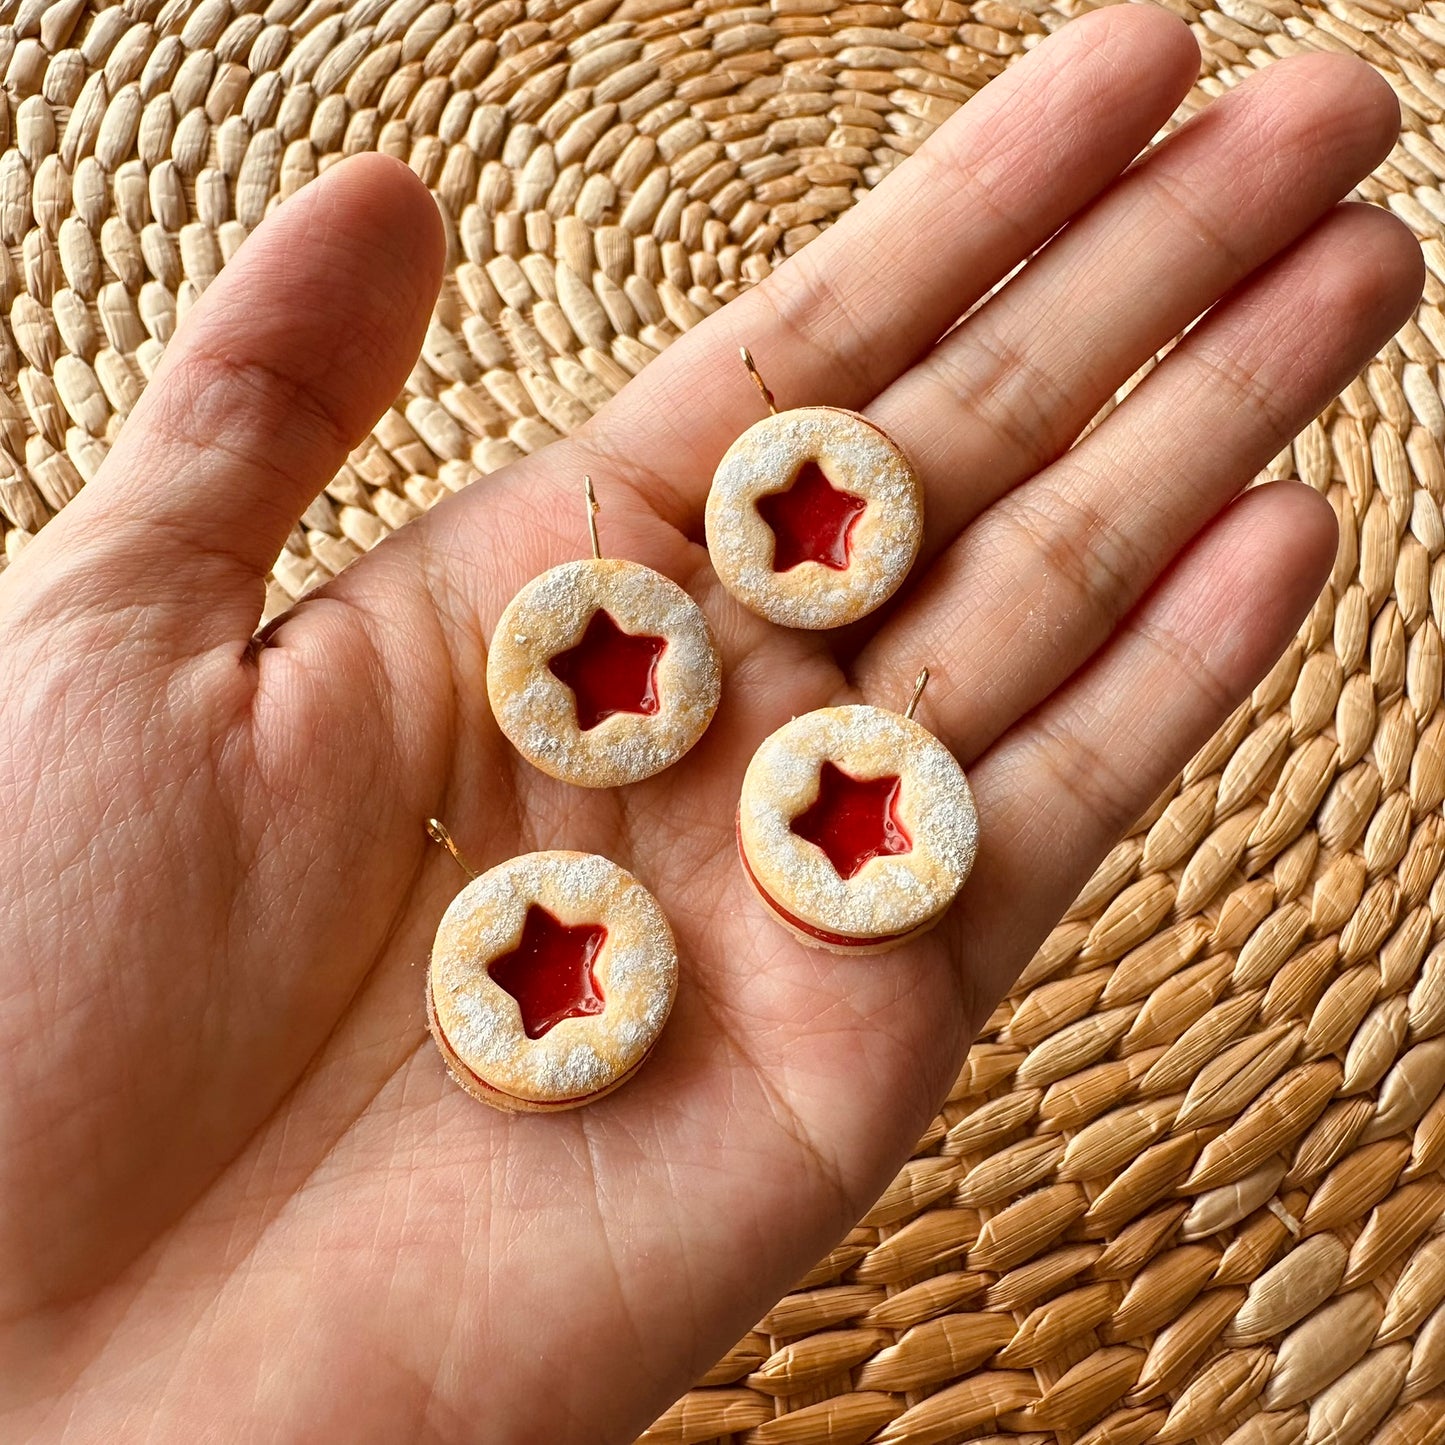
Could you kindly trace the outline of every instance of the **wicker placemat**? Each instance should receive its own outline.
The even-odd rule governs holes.
[[[945,1110],[873,1213],[648,1434],[656,1442],[930,1442],[979,1437],[1031,1442],[1394,1445],[1445,1438],[1445,947],[1445,750],[1440,623],[1445,606],[1445,412],[1439,388],[1445,290],[1445,5],[1281,0],[1170,1],[1192,24],[1207,57],[1190,109],[1276,56],[1314,47],[1352,50],[1381,68],[1403,101],[1405,140],[1364,193],[1398,212],[1424,240],[1432,274],[1418,319],[1274,466],[1324,491],[1341,515],[1343,542],[1332,582],[1287,656],[1104,865],[985,1030]],[[0,523],[9,557],[92,475],[182,314],[268,207],[347,151],[376,147],[407,159],[435,191],[450,225],[449,278],[423,353],[404,394],[295,530],[276,567],[267,610],[277,611],[443,495],[575,426],[673,338],[809,240],[994,73],[1082,6],[1010,3],[663,0],[359,0],[138,0],[115,8],[71,0],[0,4],[0,290]]]

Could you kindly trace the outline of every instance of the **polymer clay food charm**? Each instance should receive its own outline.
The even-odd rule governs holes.
[[[720,666],[710,630],[700,608],[682,588],[656,571],[635,562],[601,557],[595,518],[597,506],[590,478],[585,480],[593,557],[556,566],[524,586],[507,606],[495,630],[487,662],[487,690],[498,725],[521,754],[543,772],[575,785],[602,788],[632,783],[656,774],[685,754],[706,731],[720,696]]]
[[[677,957],[672,931],[657,899],[630,874],[603,856],[550,850],[513,858],[472,879],[452,901],[438,929],[428,969],[427,1019],[435,1041],[456,1083],[483,1102],[505,1111],[540,1112],[577,1108],[612,1092],[635,1073],[648,1056],[671,1010],[677,984]],[[426,828],[470,874],[446,828],[433,818]]]
[[[742,358],[769,409],[769,415],[746,430],[727,450],[714,475],[706,509],[706,540],[714,568],[722,584],[749,609],[780,625],[805,629],[833,628],[855,621],[877,608],[898,589],[915,560],[922,536],[922,488],[905,455],[878,426],[858,413],[826,405],[779,411],[745,347]]]
[[[793,719],[762,742],[744,776],[738,814],[739,848],[746,876],[773,916],[805,944],[842,953],[881,953],[906,943],[939,923],[967,878],[976,854],[978,823],[973,797],[961,767],[945,746],[912,717],[929,674],[924,670],[903,716],[866,704],[821,709]]]

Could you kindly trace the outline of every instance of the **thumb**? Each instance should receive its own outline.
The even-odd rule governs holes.
[[[440,283],[445,249],[440,216],[427,190],[410,170],[390,158],[370,153],[338,163],[276,210],[250,238],[194,307],[168,347],[159,369],[94,480],[22,555],[17,564],[64,569],[79,590],[71,602],[114,604],[118,596],[180,611],[188,625],[178,632],[191,648],[250,635],[259,619],[264,577],[297,519],[401,389],[420,349]]]

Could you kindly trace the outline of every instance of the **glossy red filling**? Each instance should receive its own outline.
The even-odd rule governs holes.
[[[865,500],[832,486],[820,465],[810,460],[801,467],[787,490],[760,497],[756,503],[758,512],[774,534],[773,571],[783,573],[809,560],[834,570],[846,570],[850,561],[850,533],[867,505]]]
[[[745,873],[756,892],[770,910],[791,927],[828,945],[839,948],[852,948],[871,947],[907,937],[918,930],[912,929],[891,934],[858,936],[833,933],[817,927],[801,919],[783,907],[760,882],[751,867],[743,844],[739,827],[737,834],[740,859]]]
[[[518,947],[494,960],[487,969],[492,979],[517,1001],[527,1038],[538,1039],[563,1020],[602,1013],[606,1005],[592,967],[608,933],[602,925],[567,926],[535,903],[528,908]]]
[[[549,670],[573,692],[579,730],[587,732],[611,716],[621,713],[655,716],[660,709],[656,678],[657,664],[667,647],[666,638],[624,632],[610,614],[600,609],[593,613],[578,644],[548,660]]]
[[[820,769],[818,797],[812,805],[791,821],[791,831],[822,850],[843,880],[851,879],[873,858],[910,852],[913,844],[896,815],[902,779],[896,774],[869,780],[856,779],[826,759]]]

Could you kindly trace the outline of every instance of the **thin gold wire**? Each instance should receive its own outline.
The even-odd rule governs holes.
[[[450,832],[442,822],[434,817],[426,821],[426,831],[430,838],[445,848],[456,862],[472,880],[480,876],[464,859]]]
[[[912,720],[914,716],[921,697],[929,679],[929,670],[925,667],[920,672],[916,680],[915,687],[910,701],[904,713],[905,718]]]
[[[596,516],[600,508],[590,475],[584,477],[584,483],[588,514],[587,519],[593,560],[601,560],[601,553]]]
[[[758,389],[770,413],[776,415],[778,411],[773,395],[763,380],[747,346],[740,346],[740,354],[751,378]]]

